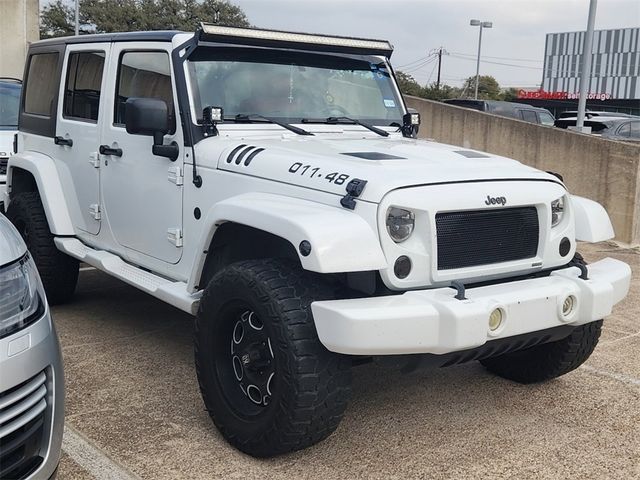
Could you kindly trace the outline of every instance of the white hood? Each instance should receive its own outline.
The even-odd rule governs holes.
[[[367,184],[359,199],[378,203],[385,194],[394,189],[412,186],[471,181],[515,179],[522,180],[548,180],[558,182],[556,177],[507,158],[429,141],[400,138],[395,135],[385,138],[359,138],[349,135],[342,138],[315,136],[293,136],[283,135],[276,138],[252,137],[243,139],[213,138],[200,142],[196,150],[197,163],[215,167],[214,161],[220,169],[259,177],[343,195],[348,182],[355,178],[366,180]],[[249,145],[256,147],[239,158]],[[248,165],[246,160],[254,154]],[[265,149],[256,154],[257,148]]]

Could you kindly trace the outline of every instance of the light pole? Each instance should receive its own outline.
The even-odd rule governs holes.
[[[79,4],[80,0],[75,0],[75,35],[78,36],[79,34]]]
[[[597,0],[591,0],[588,16],[587,28],[584,39],[582,61],[582,70],[580,73],[580,87],[577,119],[576,124],[576,131],[585,132],[584,122],[586,107],[586,101],[590,84],[591,76],[592,50],[594,27],[597,4]],[[590,129],[586,133],[590,133]]]
[[[473,18],[470,22],[470,26],[479,26],[479,39],[478,46],[477,65],[476,70],[475,91],[475,95],[474,97],[477,101],[478,97],[479,73],[481,50],[482,32],[484,28],[492,28],[492,22],[486,21],[481,21]]]

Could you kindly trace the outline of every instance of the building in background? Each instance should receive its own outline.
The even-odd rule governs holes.
[[[592,50],[592,70],[588,93],[587,109],[606,110],[640,114],[640,27],[620,29],[595,31]],[[519,97],[528,103],[558,111],[577,109],[585,32],[547,33],[546,40],[542,88],[537,91],[520,91]]]
[[[39,0],[0,0],[0,77],[8,77],[22,79],[24,64],[29,43],[39,39]]]

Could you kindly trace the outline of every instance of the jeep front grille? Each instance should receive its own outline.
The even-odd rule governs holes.
[[[29,380],[0,394],[0,478],[22,479],[34,472],[43,461],[44,427],[47,405],[47,378],[45,372],[41,372]]]
[[[537,209],[531,206],[477,211],[446,212],[436,214],[436,221],[438,256],[438,270],[447,270],[491,264],[535,257],[538,249],[539,235],[539,225]]]
[[[0,175],[4,175],[7,173],[8,157],[0,157]]]

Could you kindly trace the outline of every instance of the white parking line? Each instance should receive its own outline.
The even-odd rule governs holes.
[[[89,473],[97,480],[139,480],[140,478],[119,465],[111,459],[102,451],[94,445],[80,433],[69,425],[65,425],[62,448],[64,452],[80,466]]]
[[[630,376],[625,375],[598,369],[587,365],[582,365],[580,368],[590,373],[607,377],[618,381],[624,383],[636,386],[640,386],[640,380]]]
[[[81,267],[83,268],[79,268],[80,273],[81,272],[85,271],[89,271],[96,270],[96,268],[94,267]]]

